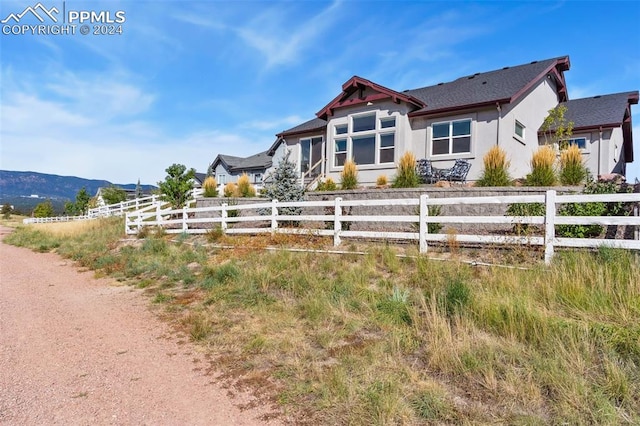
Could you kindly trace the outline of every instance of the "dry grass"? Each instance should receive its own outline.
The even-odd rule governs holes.
[[[100,227],[104,225],[98,220],[77,220],[79,221],[44,223],[34,224],[27,225],[34,229],[58,237],[77,237]]]
[[[358,184],[358,172],[356,164],[353,160],[349,159],[344,164],[343,169],[341,173],[341,189],[355,189]]]
[[[532,156],[531,163],[532,169],[541,168],[552,168],[556,160],[556,153],[554,149],[550,145],[546,145],[537,149]]]
[[[249,176],[245,172],[238,178],[237,187],[237,196],[242,197],[256,197],[256,192],[255,187],[251,184]]]
[[[218,196],[218,185],[216,179],[212,176],[208,176],[203,183],[204,196],[207,197],[214,197]]]
[[[237,186],[236,184],[232,182],[228,182],[224,187],[223,189],[223,193],[224,197],[230,198],[231,197],[237,196],[238,190],[237,191]]]
[[[168,243],[162,236],[144,240],[139,247],[128,246],[95,254],[98,248],[80,240],[59,241],[62,253],[94,259],[94,267],[111,267],[115,274],[143,284],[177,327],[209,351],[213,370],[222,371],[229,382],[249,387],[268,402],[279,404],[303,423],[370,425],[406,424],[636,424],[640,422],[640,307],[640,262],[635,254],[604,248],[592,253],[559,252],[551,268],[535,267],[528,270],[501,268],[476,269],[456,261],[434,262],[420,256],[399,258],[394,247],[376,244],[364,256],[254,250],[258,246],[303,245],[322,248],[328,241],[319,237],[277,234],[229,239],[244,250],[209,250],[199,244]],[[85,239],[109,245],[103,238],[104,230],[92,230]],[[453,231],[448,242],[452,251],[458,250]]]
[[[377,177],[376,182],[376,186],[379,187],[386,187],[388,184],[388,179],[386,175],[381,175]]]

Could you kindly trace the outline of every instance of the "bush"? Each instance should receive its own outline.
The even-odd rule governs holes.
[[[407,151],[400,159],[397,173],[392,186],[395,188],[410,188],[417,187],[421,180],[417,173],[416,166],[416,159],[413,153]]]
[[[53,206],[50,200],[43,201],[45,202],[40,203],[34,208],[33,212],[33,216],[37,218],[41,218],[52,217],[55,215]]]
[[[558,214],[562,216],[624,216],[629,214],[631,209],[623,202],[606,203],[600,202],[590,202],[588,203],[570,203],[560,207]],[[599,225],[558,225],[556,228],[557,235],[561,237],[576,238],[583,238],[596,237],[602,234],[604,228]],[[621,187],[613,183],[591,181],[584,186],[583,194],[609,194],[630,192],[631,188],[627,186]]]
[[[377,177],[376,182],[376,186],[379,187],[386,187],[388,184],[388,180],[386,175],[381,175]]]
[[[554,186],[557,181],[554,166],[556,155],[555,150],[550,146],[542,146],[533,154],[531,162],[532,172],[526,176],[526,184],[532,186]]]
[[[232,197],[237,196],[238,191],[237,189],[237,185],[234,183],[230,182],[225,185],[223,189],[223,193],[224,197],[228,198]]]
[[[179,164],[173,164],[165,170],[167,174],[165,181],[158,182],[158,185],[162,200],[170,203],[172,207],[178,209],[184,207],[191,195],[191,192],[193,188],[193,180],[195,176],[195,169],[192,168],[187,170],[186,166]]]
[[[438,205],[428,205],[428,216],[440,216],[441,214],[442,206]],[[428,233],[432,234],[436,234],[440,232],[442,228],[442,223],[428,223],[427,225]],[[412,224],[413,227],[416,232],[419,232],[419,223],[417,222]],[[419,215],[420,211],[419,207],[415,207],[414,214]]]
[[[576,145],[570,145],[567,149],[563,150],[560,155],[560,172],[559,174],[560,182],[565,185],[581,185],[586,179],[588,174],[587,170],[582,161],[582,154],[579,147]]]
[[[507,186],[511,185],[511,179],[509,175],[508,170],[510,163],[506,158],[506,152],[498,146],[494,146],[483,156],[484,169],[480,178],[476,183],[476,186],[488,187],[503,186]]]
[[[252,197],[256,197],[256,191],[254,186],[250,182],[249,176],[245,172],[238,179],[237,186],[238,196],[243,198]]]
[[[204,197],[218,197],[219,193],[218,192],[217,183],[216,179],[212,176],[208,176],[203,183]]]
[[[343,169],[341,173],[341,189],[347,190],[356,189],[358,185],[358,180],[357,175],[358,173],[356,163],[352,160],[347,160],[344,164]]]
[[[541,203],[515,203],[509,205],[506,212],[506,216],[545,216],[545,205]],[[528,231],[531,225],[527,224],[514,224],[513,232],[519,235]]]
[[[320,191],[333,191],[337,190],[337,186],[335,182],[331,177],[327,177],[324,181],[320,181],[318,184],[317,190]]]
[[[302,201],[304,196],[305,188],[300,185],[298,171],[296,165],[289,160],[290,152],[287,152],[274,171],[270,173],[267,179],[270,183],[265,187],[264,194],[269,200],[276,200],[284,202],[291,201]],[[287,208],[278,207],[278,214],[283,215],[299,215],[302,210],[297,207],[285,207]],[[260,211],[260,214],[271,214],[270,208],[264,211]],[[292,221],[289,225],[296,225]]]

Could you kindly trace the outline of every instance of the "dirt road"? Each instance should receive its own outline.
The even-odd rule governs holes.
[[[212,374],[207,374],[209,364],[195,346],[171,334],[171,329],[148,310],[149,302],[139,291],[107,279],[95,279],[92,272],[80,272],[72,263],[54,254],[41,254],[0,243],[0,425],[235,425],[276,424],[275,420],[265,421],[263,415],[271,413],[268,408],[243,410],[238,408],[251,402],[250,396],[240,394],[232,399]],[[6,228],[0,228],[0,238],[10,231]]]

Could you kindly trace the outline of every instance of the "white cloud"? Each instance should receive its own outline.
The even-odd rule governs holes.
[[[278,65],[284,65],[296,62],[301,60],[305,50],[318,41],[326,30],[331,26],[338,17],[341,2],[336,1],[328,7],[310,19],[301,21],[293,16],[283,13],[285,5],[279,4],[255,17],[243,26],[236,28],[235,31],[245,43],[262,54],[266,60],[266,70]]]
[[[144,183],[154,184],[165,178],[164,170],[173,163],[180,163],[204,171],[217,154],[244,155],[264,150],[265,140],[249,139],[234,133],[220,130],[203,130],[196,132],[185,130],[183,134],[171,135],[169,131],[144,118],[144,113],[152,105],[154,97],[135,85],[124,76],[83,76],[67,73],[50,76],[48,84],[36,85],[30,84],[28,75],[22,74],[25,84],[16,83],[8,70],[2,70],[2,78],[12,84],[3,85],[2,92],[0,137],[2,141],[1,169],[26,170],[96,179],[106,179],[116,183],[134,183],[139,179]],[[69,82],[74,91],[65,90]]]

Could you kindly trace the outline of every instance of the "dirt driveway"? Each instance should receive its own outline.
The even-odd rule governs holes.
[[[241,409],[252,401],[251,397],[237,393],[232,399],[212,374],[207,374],[209,363],[196,347],[172,334],[170,328],[148,309],[149,301],[140,292],[109,279],[95,279],[92,272],[81,272],[70,262],[50,253],[42,254],[0,243],[0,425],[236,425],[277,424],[275,420],[266,421],[264,415],[272,414],[268,408]],[[8,233],[9,229],[0,227],[0,238]]]

